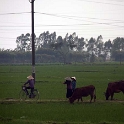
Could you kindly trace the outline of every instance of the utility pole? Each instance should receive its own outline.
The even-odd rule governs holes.
[[[120,50],[120,66],[121,64],[121,60],[122,62],[121,58],[122,60],[121,52]]]
[[[36,0],[29,0],[29,1],[31,4],[31,19],[32,25],[31,23],[32,31],[32,35],[31,33],[32,39],[32,75],[34,79],[35,82],[35,48],[34,35],[34,1]]]

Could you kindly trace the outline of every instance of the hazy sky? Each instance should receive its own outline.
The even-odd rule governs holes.
[[[42,33],[45,31],[49,31],[51,33],[56,32],[57,36],[61,36],[64,38],[67,33],[72,34],[74,31],[78,37],[84,37],[85,39],[89,39],[92,37],[96,38],[100,35],[104,36],[103,37],[103,41],[107,41],[108,39],[112,40],[116,38],[117,37],[124,37],[124,0],[103,0],[105,1],[99,0],[35,0],[34,5],[34,10],[35,12],[34,17],[35,29],[35,33],[37,37]],[[31,5],[29,1],[30,0],[1,0],[0,7],[0,48],[9,49],[14,49],[16,46],[16,38],[22,34],[31,33]]]

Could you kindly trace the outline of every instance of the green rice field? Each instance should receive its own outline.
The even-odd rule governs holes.
[[[32,65],[2,65],[0,67],[0,124],[124,124],[124,93],[115,93],[113,102],[110,100],[106,101],[105,98],[104,93],[106,90],[108,83],[113,81],[124,80],[124,67],[122,63],[122,65],[116,64],[81,64],[73,65],[75,64],[67,65],[47,65],[36,65],[35,67],[36,73],[35,71],[36,81],[35,87],[40,91],[40,97],[38,101],[33,101],[29,100],[20,102],[19,97],[19,93],[23,84],[27,81],[26,77],[32,73]],[[96,102],[89,103],[90,97],[84,97],[83,102],[79,102],[75,101],[74,104],[70,104],[66,96],[66,85],[62,84],[65,80],[63,79],[68,76],[75,76],[77,80],[77,87],[80,87],[92,84],[96,87]]]

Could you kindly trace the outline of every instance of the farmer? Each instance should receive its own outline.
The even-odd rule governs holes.
[[[33,94],[34,88],[34,79],[30,74],[27,78],[28,80],[25,84],[24,82],[25,89],[27,93],[28,96],[29,94],[27,89],[31,89],[31,94]],[[29,86],[26,86],[27,85]]]
[[[76,87],[76,77],[71,77],[72,81],[72,91],[73,93]]]
[[[72,79],[70,77],[66,77],[65,79],[66,81],[62,84],[66,84],[67,86],[66,98],[68,98],[72,96]]]

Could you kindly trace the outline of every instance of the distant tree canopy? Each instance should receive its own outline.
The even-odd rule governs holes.
[[[110,40],[104,42],[103,39],[102,35],[98,36],[97,39],[96,39],[92,37],[88,40],[83,38],[84,37],[78,38],[78,37],[75,32],[69,36],[68,32],[63,39],[62,36],[56,36],[56,32],[51,33],[51,35],[48,30],[47,32],[46,32],[41,33],[38,37],[36,35],[34,36],[35,40],[35,58],[37,63],[52,63],[59,62],[63,63],[82,62],[87,62],[104,61],[108,60],[117,61],[123,60],[124,56],[124,38],[118,37],[112,41]],[[0,49],[0,63],[31,63],[31,59],[32,41],[31,37],[33,37],[29,33],[25,34],[22,34],[16,38],[17,49],[16,47],[15,50],[8,50]]]

